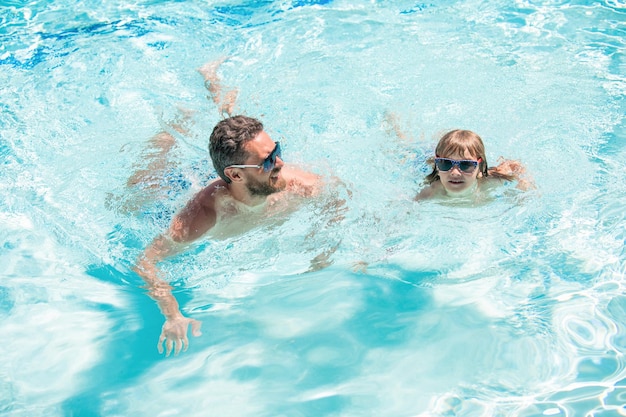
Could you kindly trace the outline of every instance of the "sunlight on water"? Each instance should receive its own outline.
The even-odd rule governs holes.
[[[68,262],[76,256],[59,245],[41,230],[35,230],[33,221],[25,215],[7,215],[1,217],[4,247],[0,255],[0,262],[3,266],[3,285],[0,289],[1,303],[2,331],[10,336],[3,345],[3,364],[0,369],[3,403],[2,412],[14,412],[18,415],[37,415],[58,409],[59,405],[82,390],[90,378],[85,372],[97,367],[104,355],[102,339],[116,326],[107,310],[126,308],[126,302],[121,290],[110,283],[93,282],[79,267]],[[137,322],[129,319],[124,326],[137,328]]]
[[[0,7],[0,180],[0,328],[8,337],[0,350],[0,414],[13,416],[144,415],[307,416],[531,416],[626,415],[625,183],[625,5],[617,1],[445,1],[435,4],[410,1],[293,1],[272,2],[105,2],[4,2]],[[226,57],[218,72],[226,86],[240,90],[237,111],[262,119],[268,133],[282,144],[285,159],[322,175],[329,181],[323,196],[246,234],[222,240],[202,240],[161,267],[186,315],[203,321],[203,336],[192,339],[188,352],[165,359],[155,349],[163,319],[132,268],[137,256],[193,193],[216,176],[207,160],[207,136],[220,117],[196,69],[207,61]],[[508,183],[472,206],[454,201],[414,202],[438,137],[451,128],[468,128],[482,135],[492,167],[500,157],[522,160],[538,188],[524,193]],[[148,195],[149,187],[125,189],[128,177],[150,154],[146,141],[164,128],[177,138],[165,176],[169,188]],[[320,256],[330,265],[315,271]],[[406,137],[394,134],[393,118]]]

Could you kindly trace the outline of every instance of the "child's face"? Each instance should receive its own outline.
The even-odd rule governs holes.
[[[476,184],[479,171],[478,167],[471,172],[467,172],[461,171],[457,165],[453,165],[451,169],[447,171],[438,170],[441,183],[447,193],[454,195],[462,195],[466,193],[471,192]],[[479,159],[466,150],[464,154],[459,153],[455,153],[448,155],[438,155],[438,157],[451,159],[454,160],[471,160],[476,161]]]

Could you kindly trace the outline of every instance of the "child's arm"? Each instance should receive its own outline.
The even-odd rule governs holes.
[[[536,188],[533,179],[527,174],[525,166],[520,162],[516,160],[506,160],[500,159],[499,163],[496,167],[489,169],[489,174],[493,177],[510,181],[517,181],[517,188],[524,191]]]

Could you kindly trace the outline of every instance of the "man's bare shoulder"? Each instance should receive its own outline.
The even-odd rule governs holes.
[[[222,179],[218,179],[207,186],[194,195],[185,206],[174,218],[170,226],[170,234],[173,240],[180,242],[189,242],[198,238],[204,234],[215,225],[217,216],[216,209],[223,198],[230,196],[230,193],[226,184]]]
[[[292,165],[285,165],[282,170],[283,177],[285,178],[287,185],[287,190],[294,193],[306,195],[311,195],[318,194],[323,184],[323,181],[321,176],[301,169]]]

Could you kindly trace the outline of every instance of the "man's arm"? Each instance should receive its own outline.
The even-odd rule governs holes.
[[[170,284],[160,277],[161,273],[157,266],[160,261],[178,252],[179,248],[169,235],[161,235],[154,240],[145,250],[133,270],[146,282],[149,296],[155,300],[165,319],[157,346],[159,353],[164,353],[163,345],[165,341],[165,351],[167,356],[174,350],[175,354],[187,349],[189,344],[187,334],[188,325],[192,324],[192,332],[193,336],[199,336],[201,323],[197,320],[184,317],[180,311],[178,303],[172,293]]]
[[[282,170],[284,178],[287,182],[287,187],[289,192],[305,197],[313,197],[319,195],[325,184],[324,180],[320,175],[305,171],[294,165],[289,164],[285,164]]]
[[[190,323],[192,327],[192,333],[195,337],[200,335],[201,322],[184,317],[180,311],[179,304],[172,293],[170,284],[160,277],[161,273],[158,267],[158,263],[182,250],[185,244],[197,239],[214,226],[216,220],[212,190],[214,186],[210,185],[195,196],[187,205],[173,220],[169,230],[166,234],[157,237],[144,251],[133,270],[146,282],[150,297],[154,299],[165,318],[165,322],[157,346],[159,353],[163,353],[163,343],[167,357],[173,349],[176,354],[188,348],[187,331]]]

